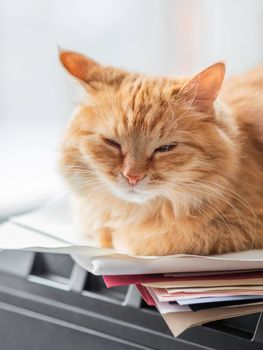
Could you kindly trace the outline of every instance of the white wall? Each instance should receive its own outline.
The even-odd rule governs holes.
[[[225,59],[231,72],[240,72],[263,61],[263,0],[257,0],[50,0],[0,0],[0,83],[1,119],[13,121],[19,119],[42,122],[48,120],[52,122],[66,119],[70,108],[65,93],[63,72],[58,65],[56,45],[81,51],[104,63],[117,65],[125,68],[154,74],[179,75],[189,74],[219,59]]]

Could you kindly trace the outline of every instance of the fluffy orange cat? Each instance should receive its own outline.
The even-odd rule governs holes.
[[[226,83],[221,91],[225,68],[224,63],[216,63],[189,79],[178,79],[148,76],[101,65],[78,53],[65,51],[60,53],[60,60],[69,73],[81,83],[87,93],[86,101],[78,107],[66,132],[61,150],[60,168],[72,191],[79,223],[82,232],[98,241],[102,247],[111,247],[134,255],[163,255],[180,253],[201,254],[205,255],[257,248],[263,248],[263,68],[259,68],[240,77],[235,78]],[[219,102],[216,98],[221,90]]]

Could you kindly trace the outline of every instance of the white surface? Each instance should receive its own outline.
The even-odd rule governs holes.
[[[99,248],[90,246],[86,240],[75,233],[74,225],[71,218],[67,196],[62,197],[56,196],[56,199],[48,203],[41,208],[29,214],[15,217],[9,222],[0,226],[0,249],[25,249],[66,253],[70,253],[78,263],[86,269],[97,275],[103,274],[107,275],[116,274],[134,274],[176,272],[232,270],[263,268],[263,250],[257,250],[206,257],[190,255],[180,255],[160,257],[141,257],[131,256],[112,250]]]

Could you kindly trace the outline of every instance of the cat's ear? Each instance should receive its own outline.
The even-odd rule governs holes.
[[[81,54],[76,52],[59,50],[59,57],[62,64],[70,74],[76,78],[82,83],[94,90],[100,89],[102,85],[119,85],[125,76],[125,72],[118,69],[113,68],[109,67],[105,67],[99,64],[93,60]]]
[[[225,67],[224,63],[220,62],[212,65],[207,68],[196,75],[191,79],[186,82],[181,88],[179,92],[179,96],[184,99],[188,101],[189,104],[197,109],[202,112],[208,112],[212,110],[214,101],[215,101],[219,93],[224,79],[225,71]]]

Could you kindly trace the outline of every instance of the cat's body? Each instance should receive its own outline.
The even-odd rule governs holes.
[[[99,245],[138,255],[161,255],[181,253],[211,254],[263,247],[263,67],[226,83],[221,94],[221,99],[226,108],[214,102],[220,89],[224,74],[224,67],[221,63],[212,66],[192,79],[175,80],[163,78],[153,78],[101,66],[79,54],[64,52],[61,56],[61,61],[68,71],[80,80],[91,97],[90,101],[78,108],[69,126],[63,142],[60,165],[64,176],[72,189],[75,205],[75,211],[81,232],[97,240]]]

